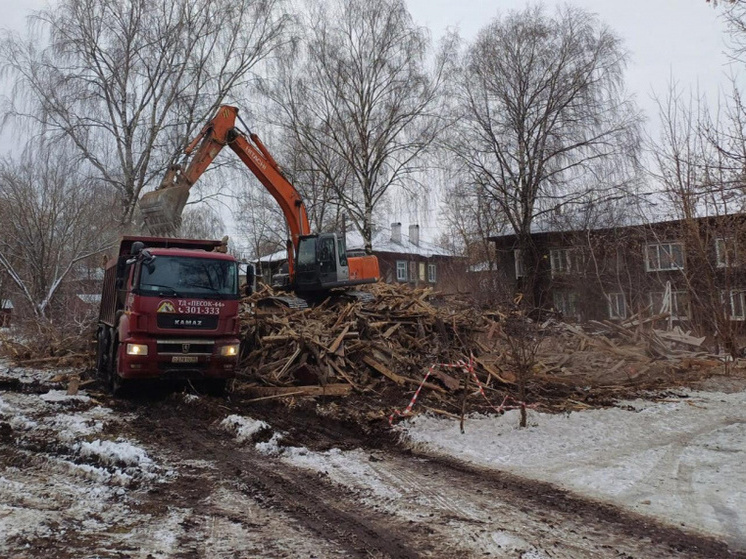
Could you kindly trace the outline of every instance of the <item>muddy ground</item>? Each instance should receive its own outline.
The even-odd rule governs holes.
[[[0,387],[0,557],[86,557],[317,557],[522,557],[526,559],[595,557],[746,557],[717,539],[670,525],[508,473],[467,465],[457,460],[416,453],[401,446],[387,422],[366,414],[354,414],[337,400],[250,402],[238,391],[222,399],[164,390],[148,398],[114,400],[93,384],[78,396],[68,396],[44,380],[54,375],[43,372],[28,382],[5,381]],[[322,462],[333,458],[347,461],[348,479],[328,475]],[[303,469],[274,450],[288,446],[295,453],[322,466]],[[240,436],[226,418],[250,418],[256,428]]]

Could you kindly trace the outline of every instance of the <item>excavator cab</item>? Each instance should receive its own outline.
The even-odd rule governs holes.
[[[300,292],[316,291],[349,285],[349,270],[344,238],[333,233],[322,233],[324,234],[302,236],[299,242],[296,261],[295,278],[295,287]]]

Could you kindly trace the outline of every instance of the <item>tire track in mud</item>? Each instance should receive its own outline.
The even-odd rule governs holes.
[[[625,540],[636,543],[645,539],[649,545],[637,545],[636,557],[672,556],[746,559],[746,551],[729,549],[728,544],[713,536],[680,529],[673,525],[562,489],[550,483],[537,481],[506,472],[471,465],[450,457],[403,448],[397,444],[394,436],[377,434],[369,438],[362,432],[354,433],[348,424],[339,426],[338,432],[346,434],[335,439],[335,421],[303,415],[304,423],[301,430],[294,424],[298,419],[292,414],[279,415],[269,409],[266,415],[256,414],[259,410],[243,406],[243,410],[232,411],[267,420],[281,430],[289,432],[289,439],[296,440],[312,448],[347,448],[358,446],[372,450],[379,450],[402,462],[401,466],[380,474],[384,478],[395,475],[392,485],[415,487],[425,483],[420,494],[427,495],[431,506],[450,512],[465,521],[471,521],[470,507],[456,505],[437,493],[438,482],[445,488],[448,484],[462,486],[465,494],[472,493],[475,502],[485,502],[484,497],[492,501],[506,503],[506,511],[514,510],[516,522],[536,521],[536,515],[541,516],[540,521],[556,526],[559,532],[575,532],[599,541],[596,553],[603,557],[609,553],[609,544],[620,549],[625,545],[617,545]],[[540,524],[535,524],[538,541],[547,536]],[[570,549],[574,547],[573,537],[565,537],[563,543]],[[243,404],[239,401],[232,404],[240,408]],[[526,513],[521,521],[520,511]],[[587,551],[588,545],[580,544]]]
[[[382,458],[382,463],[372,464],[386,486],[395,488],[414,503],[410,508],[372,496],[363,484],[353,482],[333,483],[322,474],[238,446],[235,440],[215,425],[228,414],[236,413],[260,419],[260,411],[239,401],[204,400],[187,405],[173,400],[137,407],[134,437],[172,454],[179,460],[207,460],[214,464],[216,473],[250,501],[294,519],[305,532],[345,549],[344,554],[329,553],[335,557],[476,557],[475,548],[492,538],[521,538],[538,557],[577,558],[615,557],[746,558],[746,553],[727,549],[727,544],[712,537],[687,532],[611,505],[576,495],[551,484],[464,463],[452,458],[403,449],[384,437],[374,437],[373,445]],[[262,417],[275,427],[290,433],[288,438],[312,448],[365,448],[366,436],[347,425],[337,430],[333,420],[284,411],[284,417]],[[211,513],[201,500],[194,502],[194,508]],[[459,536],[474,541],[466,550]],[[451,495],[459,495],[459,503],[450,502]]]
[[[548,512],[555,522],[564,519],[585,527],[589,531],[612,539],[617,538],[640,543],[639,551],[650,557],[676,556],[687,557],[706,557],[710,559],[746,559],[746,552],[729,549],[727,544],[713,537],[681,530],[673,526],[666,525],[648,517],[623,510],[613,505],[585,498],[545,482],[526,479],[513,474],[463,463],[453,458],[425,452],[413,452],[414,456],[421,458],[439,475],[460,474],[463,483],[470,479],[475,488],[484,483],[490,486],[508,502],[522,503],[522,509]],[[571,532],[577,528],[570,527]]]
[[[237,448],[235,440],[216,428],[210,426],[214,418],[205,417],[191,408],[186,409],[166,403],[156,403],[126,428],[139,440],[169,452],[175,458],[185,460],[208,460],[215,468],[214,476],[259,504],[262,508],[280,511],[295,520],[304,529],[326,541],[331,541],[344,550],[344,557],[384,557],[412,559],[421,557],[420,552],[408,542],[428,534],[402,521],[362,506],[351,493],[330,483],[321,476],[292,466],[258,453],[252,449]],[[202,484],[202,489],[178,504],[211,514],[210,505],[203,504],[211,490],[209,480],[192,480]],[[181,491],[185,483],[181,483],[177,493],[171,496],[175,499],[182,499]]]

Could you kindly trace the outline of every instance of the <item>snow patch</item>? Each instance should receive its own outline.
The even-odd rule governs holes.
[[[39,427],[39,423],[29,418],[22,414],[10,418],[9,423],[14,431],[31,431],[36,429]]]
[[[253,418],[236,415],[230,415],[223,420],[220,425],[223,429],[233,434],[239,442],[253,441],[261,432],[271,430],[270,425],[263,421],[253,419]]]
[[[323,452],[315,452],[303,447],[286,447],[282,454],[282,458],[296,466],[326,474],[334,481],[344,486],[353,486],[361,480],[366,480],[365,488],[380,498],[396,500],[402,498],[403,494],[394,487],[390,482],[383,480],[377,470],[370,465],[371,453],[359,449],[344,451],[336,448]]]
[[[60,390],[50,390],[50,391],[40,396],[41,399],[48,403],[67,401],[79,401],[86,402],[91,400],[88,396],[81,394],[72,395],[68,395],[66,391]]]
[[[97,439],[91,442],[82,442],[77,444],[73,447],[80,456],[86,458],[92,458],[105,465],[116,467],[139,467],[150,468],[153,464],[153,462],[142,448],[137,447],[126,441],[113,441]]]
[[[13,412],[14,408],[9,404],[3,400],[3,399],[0,395],[0,416],[5,416],[9,415]]]
[[[279,445],[283,437],[282,433],[273,433],[273,434],[270,440],[266,442],[257,443],[255,446],[258,452],[268,455],[276,456],[282,454],[285,450]]]
[[[109,411],[101,407],[97,407],[84,414],[60,414],[53,417],[51,421],[51,426],[58,431],[58,436],[60,440],[70,442],[94,435],[101,432],[104,427],[103,417],[107,416]]]
[[[746,537],[739,526],[746,526],[746,470],[743,466],[746,456],[746,393],[687,392],[662,402],[639,400],[621,402],[617,408],[590,410],[565,414],[529,413],[530,427],[520,430],[518,411],[511,411],[502,416],[469,415],[465,424],[465,434],[460,433],[458,422],[428,415],[420,415],[401,423],[398,427],[412,445],[482,465],[510,471],[526,477],[550,482],[594,498],[606,499],[639,512],[722,536],[740,547],[746,547]]]

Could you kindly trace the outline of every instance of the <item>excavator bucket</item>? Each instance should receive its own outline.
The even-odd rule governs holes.
[[[151,235],[160,236],[173,236],[177,234],[181,223],[181,216],[188,199],[191,185],[180,179],[182,176],[180,167],[172,167],[169,171],[158,189],[147,193],[142,196],[138,203],[146,229]]]

